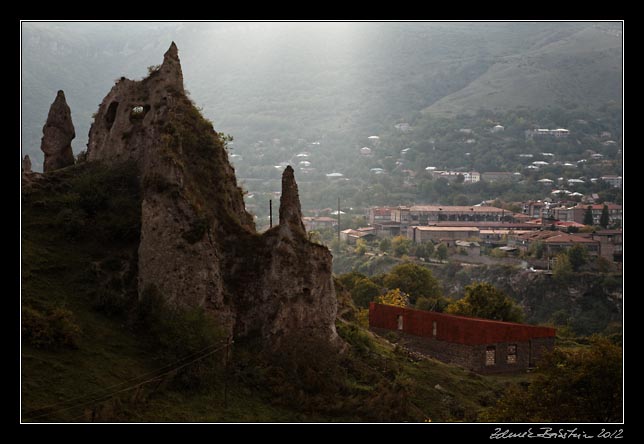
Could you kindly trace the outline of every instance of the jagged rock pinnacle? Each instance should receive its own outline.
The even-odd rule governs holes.
[[[29,155],[25,155],[22,162],[22,168],[23,172],[27,173],[31,173],[32,171],[32,164]]]
[[[287,225],[293,230],[305,234],[305,228],[302,221],[302,215],[298,189],[294,176],[294,171],[291,166],[287,166],[282,175],[282,191],[280,201],[279,217],[280,225]]]
[[[180,92],[184,93],[183,79],[182,70],[178,53],[178,49],[175,43],[173,41],[164,55],[164,59],[160,69],[162,75],[167,83],[172,83]]]
[[[71,142],[75,137],[75,131],[72,121],[70,109],[66,102],[65,96],[63,91],[59,90],[55,99],[50,108],[47,120],[43,128],[43,136],[41,140],[41,150],[45,153],[43,171],[46,172],[56,170],[74,164],[74,158],[71,146]]]
[[[178,61],[179,61],[178,54],[178,49],[174,41],[172,41],[170,46],[169,48],[164,55],[164,61],[171,59]]]

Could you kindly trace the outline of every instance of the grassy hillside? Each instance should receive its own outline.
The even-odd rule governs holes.
[[[570,35],[563,36],[525,51],[497,58],[486,72],[462,89],[444,97],[423,111],[432,114],[455,114],[482,109],[501,111],[510,109],[531,108],[538,109],[556,106],[585,109],[597,107],[612,101],[621,102],[622,36],[620,27],[596,25],[582,28]]]
[[[338,330],[349,346],[342,355],[325,351],[324,344],[309,344],[293,337],[287,353],[271,354],[261,350],[252,338],[236,341],[229,350],[227,363],[223,338],[202,311],[177,312],[165,307],[159,299],[146,293],[139,302],[136,291],[136,257],[140,220],[140,192],[135,171],[130,164],[113,170],[86,163],[51,173],[23,189],[22,206],[22,418],[24,422],[61,421],[187,422],[412,421],[444,421],[475,420],[480,411],[499,397],[507,385],[527,379],[529,375],[484,377],[431,359],[422,360],[363,329],[347,293],[338,288],[341,317],[337,322]]]

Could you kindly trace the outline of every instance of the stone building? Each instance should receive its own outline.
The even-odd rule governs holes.
[[[535,366],[542,354],[554,347],[555,337],[555,329],[553,328],[467,317],[379,304],[371,302],[369,309],[369,328],[377,333],[397,332],[401,343],[411,349],[448,363],[452,363],[479,373],[494,373],[524,371]]]

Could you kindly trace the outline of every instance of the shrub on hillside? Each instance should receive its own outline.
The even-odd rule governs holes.
[[[224,336],[218,324],[200,307],[184,308],[169,304],[155,286],[147,286],[142,293],[139,303],[135,312],[134,321],[137,328],[144,332],[156,350],[160,351],[165,359],[176,362],[183,360],[188,356],[195,359],[210,351],[214,351],[220,343],[222,350],[190,364],[180,369],[176,375],[173,381],[178,388],[185,389],[196,389],[205,385],[212,378],[218,362],[222,359],[223,354]]]
[[[63,347],[72,348],[78,348],[78,341],[81,331],[75,320],[73,312],[67,309],[58,307],[54,309],[48,314],[44,314],[37,310],[30,307],[23,307],[22,316],[22,339],[26,341],[35,347],[45,349],[54,349]]]

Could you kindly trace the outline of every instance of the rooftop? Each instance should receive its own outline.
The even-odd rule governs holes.
[[[479,232],[479,229],[475,227],[469,226],[460,227],[456,226],[415,226],[411,227],[421,231],[444,232],[460,232],[464,231],[473,232]]]
[[[492,212],[499,213],[504,212],[508,214],[513,214],[510,211],[495,207],[487,206],[450,206],[428,205],[416,205],[410,207],[410,211],[427,212],[436,212],[440,211],[449,212],[465,212],[484,213],[488,213]]]

